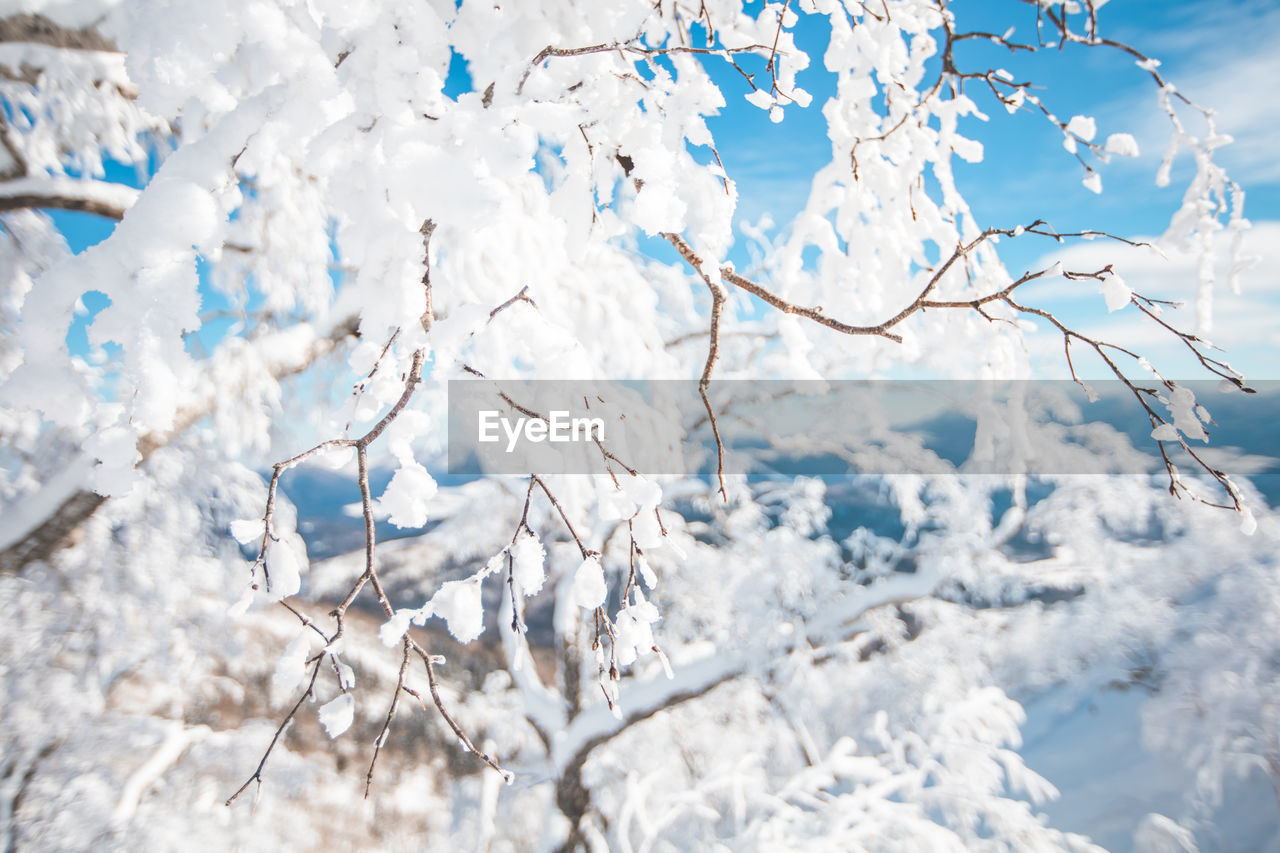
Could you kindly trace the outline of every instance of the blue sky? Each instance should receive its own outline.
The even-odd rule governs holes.
[[[985,145],[984,162],[972,165],[955,158],[956,180],[981,224],[1008,227],[1043,217],[1061,231],[1090,228],[1130,237],[1156,237],[1165,231],[1194,170],[1185,150],[1176,161],[1168,187],[1156,187],[1155,176],[1171,131],[1151,78],[1127,55],[1111,49],[1069,45],[1064,51],[1046,50],[1031,56],[990,48],[993,63],[1042,84],[1041,98],[1063,120],[1080,113],[1097,119],[1099,141],[1115,131],[1134,134],[1142,151],[1138,158],[1114,158],[1100,169],[1105,191],[1098,196],[1082,185],[1083,167],[1062,147],[1062,134],[1040,115],[1026,111],[1011,115],[977,85],[967,91],[990,118],[986,126],[971,121],[967,133]],[[1211,339],[1227,348],[1227,361],[1253,379],[1280,379],[1280,325],[1271,320],[1280,304],[1275,271],[1280,264],[1280,159],[1274,152],[1280,124],[1280,102],[1268,81],[1280,80],[1280,4],[1250,0],[1171,2],[1164,0],[1112,0],[1098,12],[1101,32],[1162,60],[1161,72],[1185,94],[1217,112],[1220,130],[1231,134],[1236,142],[1218,150],[1215,158],[1247,192],[1245,215],[1256,225],[1246,241],[1246,253],[1262,258],[1243,278],[1241,295],[1218,290]],[[710,65],[730,105],[710,124],[728,172],[738,181],[740,218],[753,221],[768,210],[779,223],[803,207],[812,170],[830,158],[820,109],[824,96],[819,63],[826,36],[813,26],[799,38],[815,61],[797,80],[816,97],[809,109],[788,108],[785,121],[777,125],[742,99],[743,81],[731,67]],[[1167,335],[1159,335],[1131,308],[1108,316],[1100,294],[1047,284],[1025,292],[1031,304],[1051,309],[1081,330],[1140,347],[1173,378],[1198,378],[1204,375]],[[1194,259],[1172,256],[1168,262],[1098,242],[1066,254],[1067,267],[1096,269],[1114,260],[1133,289],[1155,298],[1194,299]],[[1007,0],[961,0],[951,5],[962,25],[1002,32],[1014,24],[1014,40],[1034,41],[1034,8]],[[1050,264],[1060,252],[1046,240],[1023,239],[1001,243],[1001,254],[1012,275]],[[1033,334],[1028,344],[1040,358],[1037,375],[1063,376],[1058,335]],[[1190,308],[1169,314],[1188,330],[1196,327]],[[1198,134],[1202,126],[1188,121],[1188,130]]]
[[[1192,172],[1188,154],[1178,158],[1169,187],[1157,188],[1154,178],[1169,132],[1150,78],[1117,50],[1071,46],[1061,53],[1049,49],[1029,57],[992,49],[993,63],[1043,84],[1042,98],[1063,119],[1078,113],[1096,117],[1100,140],[1115,132],[1130,132],[1140,141],[1140,158],[1116,158],[1100,168],[1105,191],[1097,196],[1080,184],[1084,169],[1062,148],[1060,131],[1031,111],[1011,115],[975,85],[969,92],[991,119],[987,127],[970,125],[966,133],[984,142],[985,162],[974,165],[955,160],[956,177],[980,223],[1009,227],[1042,216],[1060,230],[1095,228],[1127,236],[1155,236],[1164,231]],[[1160,59],[1165,76],[1193,99],[1218,109],[1221,129],[1235,136],[1235,143],[1219,150],[1218,159],[1248,192],[1246,214],[1256,225],[1246,248],[1263,261],[1245,276],[1242,295],[1219,291],[1212,338],[1231,342],[1230,362],[1255,378],[1280,378],[1280,334],[1269,320],[1280,303],[1274,271],[1280,263],[1280,162],[1273,149],[1280,125],[1280,104],[1267,83],[1280,78],[1280,5],[1259,0],[1168,2],[1161,0],[1112,0],[1099,13],[1103,32]],[[803,207],[811,173],[831,157],[820,107],[832,90],[820,65],[826,38],[823,27],[802,16],[799,40],[813,60],[797,81],[815,96],[810,108],[789,107],[780,125],[746,102],[744,82],[736,70],[714,57],[707,64],[729,104],[710,122],[722,158],[739,191],[738,220],[755,221],[766,211],[782,223]],[[1132,309],[1108,317],[1100,295],[1044,284],[1033,302],[1086,329],[1145,346],[1175,375],[1200,376],[1177,350],[1138,321]],[[1147,295],[1186,298],[1194,293],[1192,260],[1153,261],[1094,243],[1067,257],[1082,263],[1119,259],[1128,284]],[[1002,32],[1013,22],[1015,39],[1034,40],[1034,10],[1012,0],[959,0],[952,5],[962,24]],[[91,215],[55,212],[54,217],[75,251],[106,238],[113,225]],[[1002,257],[1013,274],[1050,261],[1054,245],[1026,238],[1001,244]],[[1060,375],[1050,353],[1061,345],[1056,338],[1031,335],[1031,348],[1046,353],[1046,375]],[[471,83],[460,60],[450,73],[449,92],[466,91]],[[132,168],[108,165],[108,178],[137,185],[138,177]],[[84,352],[83,320],[73,328],[68,340],[74,350]],[[222,300],[205,287],[206,308],[219,307]],[[957,56],[977,62],[984,47]],[[92,313],[102,300],[91,295],[84,300]],[[747,258],[741,248],[733,259],[741,266]],[[1189,328],[1193,317],[1179,318]]]
[[[1042,83],[1041,96],[1063,119],[1080,112],[1097,118],[1100,138],[1112,132],[1131,132],[1146,144],[1139,159],[1116,158],[1102,170],[1106,191],[1099,197],[1080,185],[1082,169],[1062,147],[1060,133],[1030,110],[1011,115],[977,85],[966,91],[992,119],[986,127],[970,125],[970,134],[982,140],[987,154],[982,164],[954,163],[962,187],[980,221],[1010,224],[1039,216],[1062,222],[1061,229],[1082,223],[1129,233],[1162,231],[1178,201],[1191,168],[1184,157],[1169,187],[1158,190],[1153,179],[1168,134],[1151,79],[1128,56],[1113,50],[1070,45],[1061,53],[1049,49],[1031,56],[994,49],[981,51],[981,57]],[[1113,0],[1099,12],[1102,31],[1161,59],[1165,76],[1189,96],[1219,109],[1224,129],[1236,135],[1236,143],[1221,150],[1219,159],[1250,189],[1249,209],[1254,218],[1280,218],[1280,161],[1267,150],[1280,118],[1277,99],[1255,98],[1248,82],[1266,78],[1259,72],[1280,65],[1273,46],[1280,35],[1280,6],[1262,2],[1161,2],[1157,0]],[[816,96],[809,109],[788,108],[785,122],[776,125],[741,99],[746,90],[738,73],[723,63],[707,63],[729,102],[722,115],[710,122],[727,168],[740,184],[740,215],[750,219],[769,209],[779,222],[802,207],[812,167],[830,158],[820,106],[833,87],[822,84],[821,54],[826,35],[802,18],[800,41],[814,60],[797,81]],[[952,3],[961,22],[1001,31],[1015,25],[1014,39],[1034,40],[1034,13],[1011,0]],[[979,59],[976,51],[956,53],[959,60]],[[1027,260],[1040,255],[1028,249]]]

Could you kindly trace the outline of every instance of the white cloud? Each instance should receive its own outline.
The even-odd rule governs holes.
[[[1280,54],[1272,44],[1257,52],[1240,54],[1213,71],[1195,75],[1183,83],[1182,89],[1192,98],[1215,111],[1218,131],[1230,134],[1236,141],[1223,149],[1219,157],[1235,179],[1247,184],[1280,181],[1280,159],[1276,155],[1276,139],[1280,131],[1280,102],[1266,82],[1280,79]]]
[[[1259,257],[1258,263],[1241,274],[1239,295],[1226,290],[1226,258],[1220,258],[1217,273],[1219,284],[1213,298],[1213,328],[1207,337],[1226,352],[1213,354],[1251,378],[1280,378],[1280,253],[1280,221],[1258,222],[1244,237],[1244,254]],[[1097,280],[1073,281],[1059,278],[1026,286],[1021,292],[1023,304],[1050,310],[1071,327],[1096,338],[1124,346],[1144,356],[1171,378],[1208,378],[1185,346],[1170,332],[1131,306],[1109,315]],[[1036,268],[1045,268],[1060,260],[1066,270],[1092,272],[1111,265],[1134,291],[1148,297],[1189,303],[1182,309],[1166,308],[1162,319],[1180,329],[1194,332],[1198,258],[1190,253],[1129,246],[1111,241],[1098,240],[1074,244],[1041,259]],[[1045,375],[1065,375],[1061,337],[1044,323],[1028,339]],[[1087,347],[1073,347],[1092,377],[1108,375],[1104,365],[1086,354]],[[1121,356],[1121,367],[1133,366],[1132,360]]]
[[[1201,105],[1214,110],[1218,131],[1232,135],[1236,142],[1219,150],[1217,157],[1236,180],[1247,185],[1280,182],[1280,159],[1275,154],[1275,139],[1280,133],[1280,98],[1275,97],[1273,81],[1280,79],[1280,55],[1275,46],[1280,34],[1280,7],[1272,2],[1221,3],[1215,0],[1175,6],[1170,14],[1177,24],[1155,32],[1124,33],[1124,37],[1163,60],[1162,74],[1182,92]],[[1159,158],[1171,134],[1168,119],[1150,108],[1157,96],[1149,86],[1107,110],[1108,123],[1121,128],[1130,116],[1143,115],[1142,123],[1132,129],[1141,144],[1144,170]],[[1205,128],[1191,110],[1181,110],[1189,132],[1199,135]]]

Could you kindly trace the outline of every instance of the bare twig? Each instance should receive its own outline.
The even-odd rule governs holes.
[[[311,675],[307,687],[277,728],[267,748],[253,774],[244,782],[242,786],[225,801],[225,805],[230,806],[252,783],[257,782],[257,791],[255,795],[255,807],[261,792],[263,771],[268,760],[283,733],[306,701],[314,695],[314,687],[320,669],[325,657],[323,653],[315,656]]]
[[[118,184],[87,179],[61,178],[44,178],[36,179],[16,177],[0,185],[0,213],[28,209],[54,209],[88,213],[114,220],[122,219],[137,191]],[[25,163],[19,156],[17,163],[25,169]]]
[[[497,760],[478,748],[455,720],[445,706],[438,690],[438,683],[434,668],[438,661],[415,644],[413,648],[423,662],[428,676],[429,691],[436,709],[465,749],[496,771],[509,783],[513,776],[499,765]],[[417,698],[422,701],[419,694]]]
[[[968,300],[939,300],[930,298],[949,271],[982,244],[996,236],[1016,237],[1027,234],[1049,237],[1059,242],[1071,237],[1102,237],[1133,246],[1149,245],[1100,231],[1058,232],[1041,219],[1014,229],[989,228],[968,243],[959,244],[949,257],[937,267],[915,299],[890,318],[876,325],[855,326],[833,319],[817,308],[803,308],[780,297],[761,285],[734,272],[729,266],[719,269],[722,278],[785,313],[795,314],[848,335],[873,335],[900,342],[902,337],[890,331],[913,315],[929,309],[973,310],[988,321],[997,320],[985,310],[992,303],[1002,303],[1017,312],[1039,316],[1051,322],[1064,338],[1064,350],[1073,378],[1077,378],[1069,347],[1072,340],[1086,344],[1100,356],[1110,371],[1130,389],[1155,427],[1167,422],[1147,401],[1155,392],[1137,387],[1107,353],[1107,349],[1139,360],[1138,354],[1116,345],[1096,340],[1071,329],[1050,312],[1018,303],[1013,296],[1019,287],[1048,275],[1050,269],[1029,272],[997,291]],[[1160,302],[1134,293],[1130,300],[1145,314],[1183,342],[1206,369],[1247,392],[1243,378],[1223,362],[1203,352],[1204,340],[1175,328],[1150,308]],[[1233,501],[1230,507],[1204,500],[1185,489],[1162,442],[1158,442],[1170,481],[1170,490],[1176,497],[1183,494],[1210,505],[1241,510],[1243,506],[1238,492],[1229,481],[1225,473],[1211,466],[1179,436],[1177,442],[1193,460],[1225,489]],[[699,387],[721,454],[722,448],[715,419],[705,392],[718,351],[718,328],[721,305],[716,300],[712,310],[711,348]],[[666,234],[666,238],[709,286],[713,286],[702,260],[680,235]],[[1109,266],[1094,272],[1062,272],[1067,279],[1103,279],[1113,272]],[[1160,378],[1165,387],[1171,391],[1176,384]]]
[[[95,514],[106,501],[104,497],[85,488],[67,492],[57,504],[57,509],[8,543],[0,552],[0,573],[15,572],[34,562],[47,559],[59,550],[82,524]],[[233,400],[225,397],[225,389],[220,387],[205,399],[180,411],[175,419],[173,428],[164,432],[153,432],[142,436],[138,443],[138,449],[144,461],[202,420]],[[278,381],[301,372],[335,349],[347,338],[358,334],[356,318],[350,317],[336,324],[296,358],[272,364],[269,370],[272,378]],[[262,340],[263,352],[269,351],[270,340]]]
[[[683,45],[666,47],[649,47],[633,42],[626,43],[616,42],[573,48],[559,48],[549,45],[541,50],[526,69],[516,89],[517,94],[521,93],[532,71],[549,58],[562,57],[575,57],[594,54],[614,52],[645,56],[654,56],[680,54],[707,55],[721,56],[727,59],[736,54],[747,53],[761,53],[771,50],[768,46],[756,44],[733,48],[697,48]]]
[[[403,690],[410,657],[410,641],[407,635],[402,639],[402,659],[398,674],[398,679],[383,726],[376,740],[373,754],[366,777],[364,797],[368,798],[374,776],[375,767],[382,748],[386,742],[402,690]]]
[[[330,648],[344,634],[344,615],[366,585],[373,589],[375,598],[384,615],[390,619],[397,614],[386,593],[377,570],[373,497],[370,488],[367,449],[407,407],[421,382],[425,351],[420,348],[412,352],[401,395],[382,417],[360,437],[332,439],[274,465],[266,503],[262,544],[254,569],[261,567],[269,589],[268,545],[273,540],[272,519],[279,479],[286,470],[320,453],[337,448],[354,448],[357,456],[357,475],[365,532],[365,554],[364,569],[341,601],[330,613],[335,622],[333,634],[325,635],[294,607],[288,607],[304,624],[319,632]],[[491,758],[476,748],[444,707],[436,688],[432,657],[406,633],[402,639],[404,652],[396,688],[383,729],[378,739],[366,778],[366,797],[370,788],[378,755],[387,736],[401,690],[414,693],[404,682],[410,652],[418,654],[426,664],[433,700],[437,708],[464,746],[509,779],[509,775]],[[422,225],[424,245],[424,310],[420,320],[424,331],[430,332],[433,321],[430,274],[430,240],[436,226],[429,220]],[[262,769],[281,732],[313,690],[318,663],[308,690],[286,717],[253,776],[227,802],[228,806],[252,782],[257,781],[260,791]],[[388,349],[394,342],[397,332],[387,344]]]
[[[561,517],[568,531],[577,545],[584,560],[594,553],[587,548],[573,526],[565,510],[542,478],[536,475],[531,475],[531,483],[535,484],[542,490]]]

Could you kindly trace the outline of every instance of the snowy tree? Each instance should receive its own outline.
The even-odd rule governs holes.
[[[5,605],[2,798],[9,848],[338,847],[525,849],[1094,849],[1087,838],[1050,826],[1038,809],[1057,792],[1019,756],[1024,702],[1053,687],[1139,680],[1144,656],[1169,651],[1170,687],[1152,713],[1152,741],[1201,725],[1202,803],[1213,803],[1226,767],[1259,766],[1276,779],[1274,643],[1234,644],[1215,679],[1199,675],[1226,635],[1250,590],[1274,578],[1277,528],[1247,480],[1234,481],[1199,444],[1209,413],[1137,352],[1089,335],[1036,303],[1031,285],[1052,277],[1101,291],[1098,308],[1135,312],[1179,342],[1211,378],[1247,389],[1206,340],[1171,321],[1159,296],[1132,292],[1118,268],[1006,270],[1000,241],[1115,239],[1096,230],[978,221],[958,187],[952,161],[981,161],[980,132],[1005,120],[1049,121],[1086,188],[1099,193],[1109,158],[1137,154],[1135,138],[1082,114],[1063,119],[1033,77],[1041,54],[1113,55],[1149,81],[1172,132],[1159,183],[1185,149],[1195,170],[1163,240],[1204,253],[1197,316],[1208,324],[1218,243],[1244,234],[1243,194],[1212,159],[1226,139],[1142,51],[1107,38],[1098,1],[1037,0],[1002,34],[971,25],[965,7],[921,0],[607,3],[77,2],[6,4],[0,27],[1,432],[0,588]],[[1070,375],[1089,357],[1119,385],[1162,458],[1162,477],[898,476],[757,481],[726,473],[712,389],[718,381],[931,375],[1020,379],[1032,375],[1021,333],[1033,321],[1060,334]],[[718,458],[711,478],[648,476],[601,442],[605,473],[590,478],[547,471],[438,484],[451,378],[684,379],[697,384]],[[739,98],[780,124],[820,109],[830,155],[813,170],[807,204],[786,227],[734,222],[739,193],[708,122]],[[312,565],[288,483],[308,465],[341,473],[362,524],[360,550]],[[51,210],[119,220],[109,238],[77,255],[68,250]],[[1216,589],[1202,626],[1177,626],[1175,602]],[[1203,814],[1190,807],[1184,825],[1157,814],[1146,835],[1190,839]],[[810,450],[850,439],[840,424],[812,430]],[[1186,701],[1209,702],[1223,723],[1179,715]],[[831,522],[837,505],[866,509],[849,533]],[[120,164],[137,168],[140,188],[106,178]],[[1250,635],[1273,636],[1273,601]],[[416,534],[380,543],[380,521]],[[728,261],[750,244],[750,269]]]

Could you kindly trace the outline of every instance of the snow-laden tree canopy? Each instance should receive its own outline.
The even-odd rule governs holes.
[[[1185,156],[1193,175],[1161,241],[1203,254],[1198,315],[1207,324],[1220,248],[1238,274],[1243,194],[1212,159],[1227,139],[1138,46],[1111,41],[1100,1],[1008,2],[1006,30],[988,32],[966,2],[796,0],[780,3],[687,2],[28,1],[0,5],[0,454],[0,593],[4,600],[1,800],[9,849],[340,849],[1094,849],[1039,814],[1057,790],[1019,755],[1024,704],[1055,689],[1079,698],[1106,684],[1158,685],[1148,716],[1151,744],[1183,752],[1198,776],[1179,814],[1149,816],[1137,843],[1195,845],[1235,772],[1280,776],[1275,595],[1276,524],[1252,486],[1198,449],[1209,413],[1139,353],[1087,335],[1037,303],[1030,285],[1054,277],[1100,292],[1098,310],[1135,312],[1185,346],[1210,378],[1246,388],[1218,351],[1168,318],[1159,294],[1133,293],[1119,268],[1006,270],[1001,244],[1125,238],[1043,222],[979,222],[958,187],[952,163],[983,160],[982,135],[1011,120],[1049,122],[1065,147],[1053,155],[1099,193],[1109,160],[1138,154],[1133,136],[1083,115],[1062,116],[1034,75],[1042,54],[1119,56],[1170,123],[1161,184]],[[698,439],[719,442],[716,381],[931,376],[1019,380],[1033,375],[1022,335],[1028,322],[1056,331],[1072,376],[1085,359],[1113,378],[1164,460],[1160,477],[916,476],[824,480],[649,476],[601,443],[606,473],[592,477],[544,472],[438,484],[449,379],[687,379],[706,403]],[[739,187],[718,151],[715,116],[744,100],[777,123],[820,110],[830,155],[813,164],[807,203],[789,223],[736,223]],[[322,468],[344,478],[360,525],[357,551],[311,565],[289,478]],[[72,255],[50,211],[76,211],[119,222],[105,241]],[[849,439],[851,425],[819,424],[810,449]],[[381,522],[416,534],[381,544]],[[135,166],[141,189],[105,176]]]

